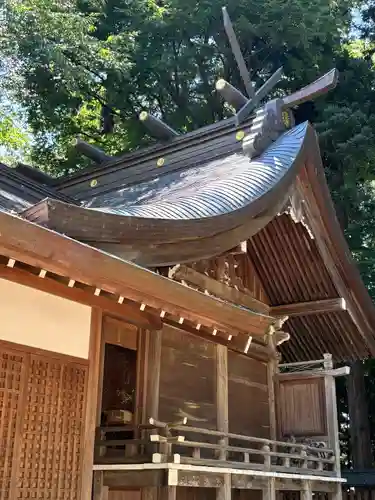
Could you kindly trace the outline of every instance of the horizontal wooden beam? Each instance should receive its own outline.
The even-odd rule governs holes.
[[[243,241],[238,245],[224,254],[224,255],[228,254],[235,255],[242,255],[247,254],[247,241]]]
[[[206,291],[214,296],[225,300],[234,304],[240,305],[260,314],[269,315],[270,309],[268,305],[255,299],[251,296],[226,285],[204,274],[200,273],[193,269],[184,265],[178,265],[171,269],[169,276],[172,279],[185,282],[198,288],[202,291]]]
[[[333,299],[329,299],[297,303],[275,306],[270,307],[270,315],[275,316],[286,316],[290,317],[297,316],[302,316],[327,313],[338,312],[346,310],[346,301],[342,298],[337,298]]]
[[[7,258],[59,275],[102,290],[109,294],[113,294],[158,310],[164,310],[171,314],[185,318],[230,334],[240,332],[262,338],[272,319],[265,315],[252,313],[236,305],[196,291],[141,267],[115,257],[82,243],[8,213],[0,212],[0,255]]]
[[[155,469],[157,470],[121,470],[105,471],[103,481],[104,485],[108,486],[113,489],[118,488],[123,488],[156,487],[162,486],[164,483],[164,471]]]

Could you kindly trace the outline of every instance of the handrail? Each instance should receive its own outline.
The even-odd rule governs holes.
[[[134,463],[151,461],[155,463],[167,463],[171,462],[196,465],[236,467],[248,469],[256,469],[279,472],[319,474],[330,476],[336,476],[338,472],[335,468],[335,453],[331,448],[311,446],[304,443],[277,441],[269,439],[242,435],[233,433],[188,426],[186,418],[173,422],[163,422],[152,418],[145,424],[139,425],[105,426],[97,428],[97,435],[95,443],[95,459],[99,462]],[[114,435],[112,439],[106,439],[106,433],[115,433],[134,431],[128,439]],[[193,440],[187,439],[187,434],[196,434],[202,437],[209,436],[216,442],[201,442],[199,437]]]
[[[317,452],[334,453],[334,450],[329,448],[319,448],[303,444],[298,442],[294,443],[283,441],[270,440],[270,439],[254,437],[231,433],[207,429],[175,424],[169,426],[168,424],[153,419],[149,419],[150,423],[152,421],[154,426],[160,429],[169,427],[175,431],[189,432],[194,433],[219,437],[221,438],[236,439],[242,440],[244,441],[268,445],[280,446],[288,448],[295,448],[308,451]]]
[[[332,449],[325,447],[316,447],[301,443],[278,441],[262,438],[246,436],[232,433],[181,425],[180,422],[168,423],[159,421],[151,418],[149,422],[159,429],[162,435],[155,435],[151,437],[153,442],[159,443],[159,453],[153,454],[153,461],[158,463],[171,461],[195,464],[238,466],[249,468],[262,468],[266,470],[271,470],[289,472],[293,471],[316,474],[331,475],[336,475],[335,466],[335,454]],[[187,440],[185,435],[180,435],[181,430],[184,434],[190,433],[219,438],[219,443],[211,443]],[[250,448],[243,446],[231,446],[230,439],[263,446],[259,448]],[[174,453],[176,449],[193,448],[192,456],[188,456]],[[201,457],[201,450],[212,450],[215,456],[213,458]],[[233,453],[242,455],[242,461],[232,459]],[[263,457],[263,464],[253,460],[254,456]]]

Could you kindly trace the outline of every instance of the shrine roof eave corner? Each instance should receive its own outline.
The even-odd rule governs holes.
[[[6,269],[7,273],[0,273],[0,277],[9,276],[9,267],[8,258],[12,262],[11,267],[18,261],[21,265],[32,266],[43,271],[43,276],[56,275],[80,282],[106,294],[111,294],[117,298],[128,299],[141,306],[141,311],[156,313],[157,318],[161,311],[178,319],[185,318],[210,329],[214,334],[224,332],[227,336],[234,337],[238,334],[245,336],[251,335],[261,339],[275,319],[269,316],[213,298],[130,262],[125,261],[116,257],[9,213],[0,210],[0,257],[2,261],[0,269]]]

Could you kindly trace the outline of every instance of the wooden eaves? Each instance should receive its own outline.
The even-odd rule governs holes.
[[[264,358],[272,354],[264,341],[264,337],[271,325],[275,322],[274,318],[210,297],[148,270],[105,253],[101,251],[8,213],[0,212],[0,277],[12,280],[83,303],[106,310],[140,326],[155,330],[161,328],[162,321],[166,323],[214,342],[226,345],[232,350]]]

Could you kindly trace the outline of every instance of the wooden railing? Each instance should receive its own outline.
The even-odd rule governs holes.
[[[196,465],[215,466],[280,472],[336,476],[334,451],[326,447],[315,447],[300,443],[277,441],[187,426],[185,420],[173,423],[161,422],[151,418],[148,425],[138,426],[105,427],[99,428],[96,444],[96,463],[111,462],[131,463],[142,462],[166,463],[170,462]],[[130,432],[128,439],[108,439],[107,433]]]
[[[127,424],[118,426],[103,426],[96,429],[95,449],[94,458],[95,463],[141,463],[151,461],[153,452],[155,452],[156,446],[151,443],[150,436],[152,432],[156,432],[158,428],[152,424],[138,425],[133,425]]]

